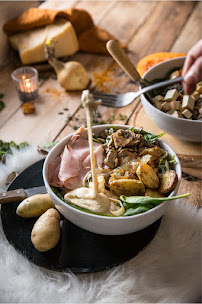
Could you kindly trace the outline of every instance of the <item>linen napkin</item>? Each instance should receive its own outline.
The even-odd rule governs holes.
[[[92,18],[88,12],[84,10],[80,9],[76,9],[72,8],[58,11],[59,10],[44,9],[34,8],[30,8],[18,17],[10,20],[5,24],[3,28],[7,35],[12,35],[16,33],[38,28],[44,26],[54,23],[56,18],[61,17],[66,19],[71,22],[74,28],[78,38],[80,51],[91,53],[109,54],[106,48],[107,41],[111,39],[117,40],[122,48],[127,48],[123,43],[119,41],[112,35],[103,29],[99,27],[95,26]]]

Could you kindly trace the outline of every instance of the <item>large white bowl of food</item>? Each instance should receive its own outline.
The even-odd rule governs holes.
[[[167,206],[177,193],[181,178],[181,166],[177,156],[170,146],[160,139],[163,134],[156,136],[133,127],[122,125],[101,125],[90,128],[92,120],[86,130],[83,126],[74,133],[61,140],[49,153],[44,163],[43,172],[43,177],[46,188],[59,212],[67,219],[79,227],[94,233],[106,235],[119,235],[128,234],[143,229],[158,220],[164,213]],[[87,113],[87,122],[89,117]]]
[[[189,96],[185,94],[181,83],[176,83],[176,84],[155,90],[149,93],[151,98],[150,98],[145,94],[141,95],[141,101],[148,116],[160,129],[182,140],[194,142],[201,142],[202,138],[202,90],[201,83],[197,84],[195,92]],[[164,61],[152,67],[145,73],[143,77],[147,84],[158,82],[167,79],[181,76],[182,68],[186,57],[179,57]]]

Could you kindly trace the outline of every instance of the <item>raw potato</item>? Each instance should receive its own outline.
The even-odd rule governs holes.
[[[146,189],[145,196],[147,196],[155,198],[160,198],[165,196],[157,191],[158,190],[151,189],[147,188],[149,189]]]
[[[118,196],[122,195],[131,196],[144,195],[145,191],[145,189],[144,185],[141,181],[134,179],[118,179],[113,181],[109,184],[110,188],[110,192],[111,191]]]
[[[37,194],[27,198],[24,200],[19,204],[17,209],[16,212],[19,216],[27,218],[36,217],[40,216],[42,214],[46,211],[51,208],[54,208],[54,205],[48,193],[44,194]]]
[[[61,231],[60,228],[60,216],[57,210],[52,208],[48,210],[43,214],[42,214],[36,222],[32,230],[31,235],[31,240],[34,246],[38,251],[43,252],[47,251],[55,247],[59,240]]]
[[[144,185],[151,189],[157,189],[159,186],[159,179],[156,173],[152,167],[150,165],[143,163],[138,166],[136,173],[140,181],[142,181]]]
[[[167,170],[162,176],[160,183],[159,192],[162,193],[168,193],[172,191],[176,186],[178,182],[178,178],[176,172],[173,170]]]
[[[86,88],[89,82],[89,79],[86,71],[84,67],[78,62],[74,61],[70,61],[65,64],[65,68],[61,69],[60,72],[57,73],[58,80],[61,86],[65,88],[68,91],[73,91],[82,90]]]

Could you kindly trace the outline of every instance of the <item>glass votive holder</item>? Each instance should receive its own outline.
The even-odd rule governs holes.
[[[31,101],[37,98],[38,96],[38,72],[35,68],[27,66],[28,67],[24,67],[18,68],[12,72],[11,76],[15,84],[15,86],[17,90],[19,98],[22,102],[26,102]]]

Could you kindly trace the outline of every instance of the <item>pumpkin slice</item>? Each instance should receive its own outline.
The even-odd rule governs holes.
[[[153,53],[149,55],[146,56],[139,61],[137,65],[137,69],[141,77],[145,74],[145,72],[153,66],[163,61],[173,58],[178,57],[185,56],[188,54],[184,53],[177,53],[165,52],[161,52],[159,53]]]

